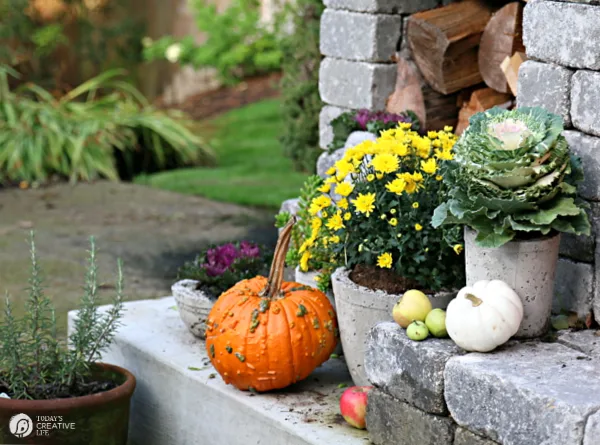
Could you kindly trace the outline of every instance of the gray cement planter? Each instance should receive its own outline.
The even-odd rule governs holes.
[[[521,298],[524,310],[524,316],[519,330],[515,336],[519,338],[534,338],[542,335],[549,329],[554,289],[554,283],[559,251],[560,234],[530,240],[518,241],[512,241],[498,248],[482,248],[475,244],[476,231],[466,228],[465,233],[466,279],[469,286],[480,280],[500,279],[510,285]]]
[[[304,272],[297,266],[295,269],[295,281],[298,283],[315,288],[317,288],[318,284],[315,278],[319,275],[319,271],[312,271]],[[330,290],[325,293],[337,313],[334,295]],[[343,354],[343,350],[342,345],[340,340],[334,351],[334,354],[341,355]]]
[[[205,338],[206,322],[211,309],[216,300],[211,299],[202,291],[196,289],[198,281],[194,280],[187,279],[176,282],[172,286],[173,297],[175,298],[181,319],[192,334],[197,337],[203,339]]]
[[[338,268],[332,276],[333,293],[335,297],[340,335],[342,345],[346,362],[355,385],[363,386],[369,384],[364,368],[364,362],[366,347],[367,335],[372,327],[383,321],[393,321],[392,310],[400,295],[390,294],[380,290],[372,290],[354,283],[349,277],[350,270],[343,268]],[[455,297],[457,293],[440,293],[429,297],[433,307],[445,309],[450,301]]]

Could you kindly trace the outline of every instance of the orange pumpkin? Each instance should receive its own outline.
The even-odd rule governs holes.
[[[281,232],[268,279],[261,276],[239,282],[221,295],[209,314],[206,333],[206,348],[212,364],[226,382],[242,390],[255,390],[260,392],[283,388],[309,376],[314,369],[328,359],[336,346],[338,333],[334,310],[326,295],[318,290],[292,282],[283,282],[284,262],[295,218],[291,219]]]

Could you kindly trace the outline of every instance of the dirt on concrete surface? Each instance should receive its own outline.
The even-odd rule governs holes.
[[[0,189],[0,292],[8,291],[19,311],[27,297],[27,282],[30,264],[28,243],[29,231],[34,229],[38,254],[45,278],[46,294],[53,299],[62,333],[66,331],[66,311],[76,308],[82,292],[89,239],[93,235],[96,239],[102,302],[108,302],[114,294],[117,258],[123,259],[127,299],[133,300],[168,296],[178,268],[185,261],[191,259],[203,248],[212,243],[247,239],[273,246],[277,235],[272,212],[216,202],[200,197],[186,196],[127,183],[98,182],[73,185],[63,184],[32,190]]]

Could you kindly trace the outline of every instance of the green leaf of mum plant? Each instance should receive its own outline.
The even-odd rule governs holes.
[[[563,126],[561,117],[548,112],[540,107],[515,109],[510,111],[498,108],[474,115],[469,126],[454,147],[456,159],[449,165],[451,172],[445,177],[450,190],[448,199],[435,210],[432,221],[434,228],[446,224],[464,224],[478,232],[476,243],[483,247],[498,247],[515,238],[520,232],[548,234],[553,230],[577,234],[590,235],[590,224],[585,210],[586,204],[578,199],[576,186],[583,178],[580,160],[571,154],[567,143],[562,134]]]

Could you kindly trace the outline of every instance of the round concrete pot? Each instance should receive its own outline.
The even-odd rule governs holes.
[[[107,391],[79,397],[42,400],[21,400],[0,398],[0,443],[22,443],[52,445],[126,445],[128,441],[130,402],[136,386],[136,379],[129,371],[114,365],[96,363],[92,368],[92,373],[100,378],[115,381],[119,386]],[[73,425],[67,428],[60,427],[59,423]],[[22,416],[19,421],[17,415]]]
[[[319,271],[312,271],[304,272],[297,266],[295,269],[295,281],[303,285],[312,287],[314,288],[318,288],[318,284],[315,278],[319,275]],[[334,295],[331,291],[324,292],[334,308],[337,312]],[[343,350],[341,342],[339,342],[333,354],[341,355],[343,354]]]
[[[559,250],[560,234],[528,240],[520,240],[512,241],[498,248],[483,248],[475,244],[476,231],[465,228],[465,243],[466,275],[467,285],[473,285],[476,281],[497,279],[503,281],[513,288],[522,300],[524,311],[523,321],[515,337],[522,338],[535,338],[546,333],[550,325],[550,321],[554,289],[554,282]]]
[[[198,281],[189,279],[185,279],[177,282],[172,285],[172,293],[176,301],[181,319],[192,334],[197,337],[203,339],[205,338],[206,322],[211,309],[216,300],[211,299],[202,291],[197,289]]]
[[[342,345],[346,362],[355,385],[365,386],[370,384],[364,370],[364,361],[367,336],[371,328],[380,322],[393,321],[392,313],[393,307],[401,296],[394,294],[389,294],[381,290],[372,290],[354,283],[349,277],[350,270],[343,268],[338,268],[332,275],[333,292],[335,297],[340,335]],[[456,292],[429,295],[433,307],[445,309],[450,301],[456,296]]]

